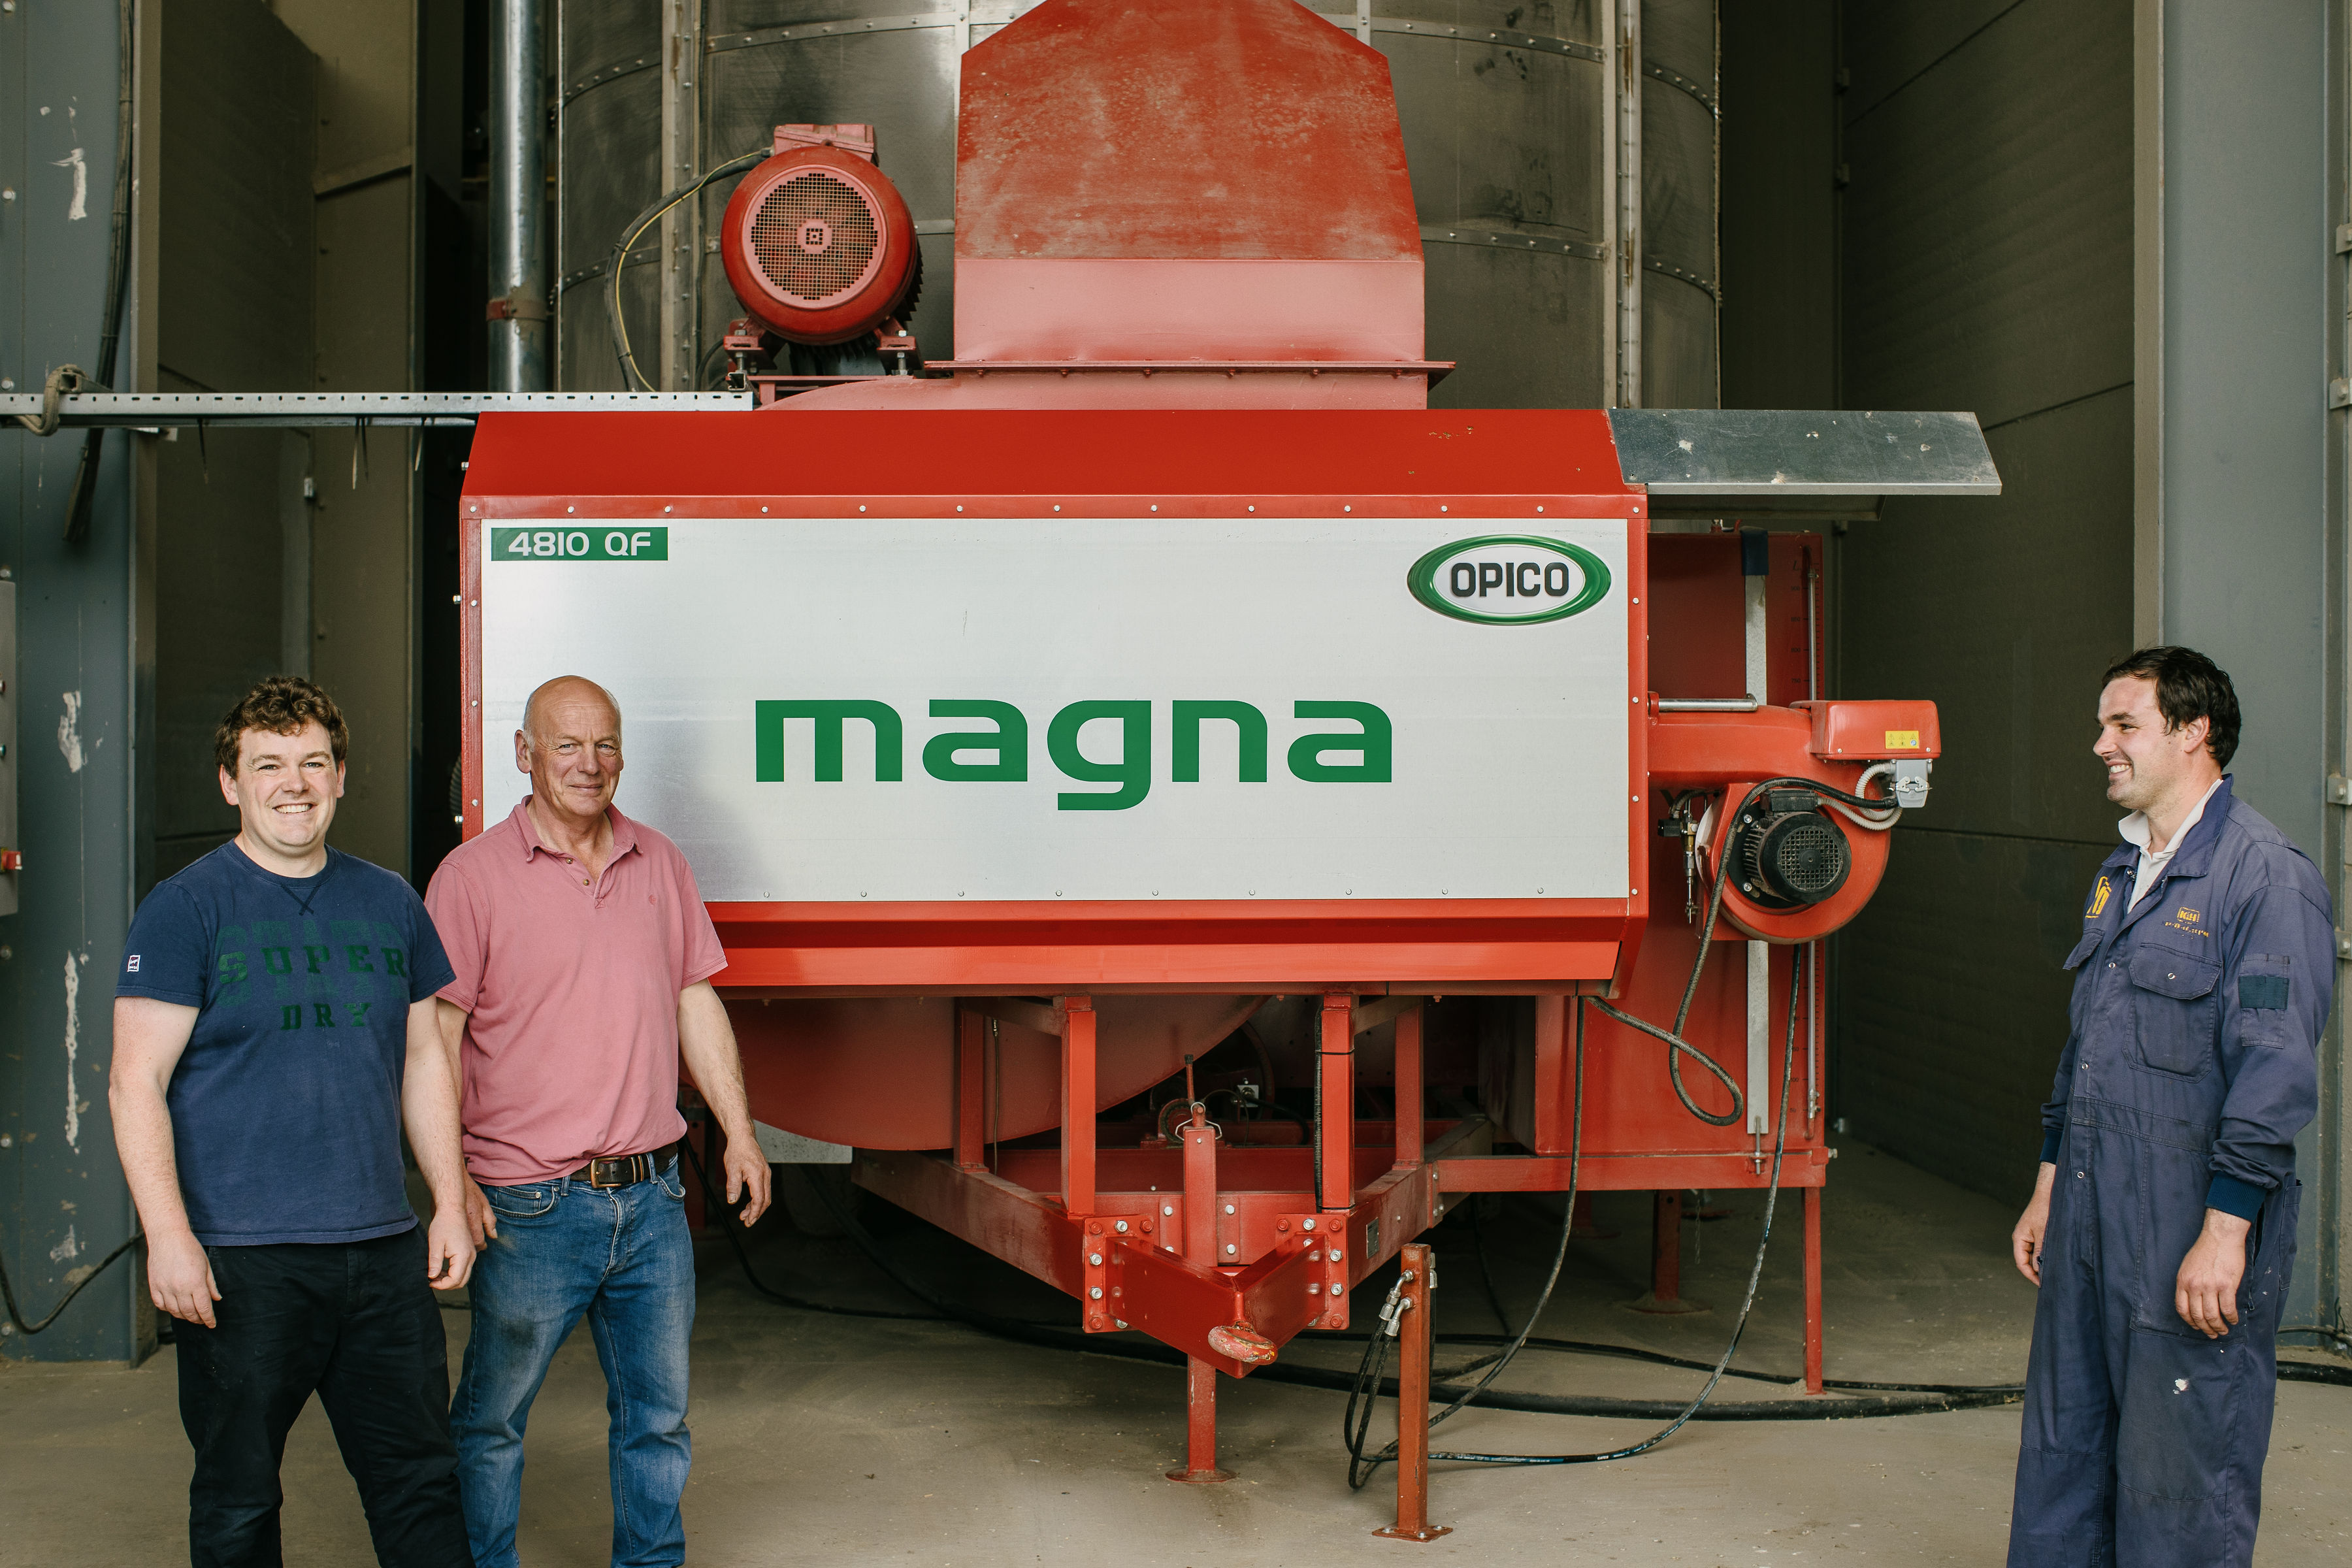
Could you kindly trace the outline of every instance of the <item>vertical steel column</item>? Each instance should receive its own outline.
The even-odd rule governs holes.
[[[698,196],[672,208],[661,224],[662,262],[658,270],[661,334],[664,350],[659,381],[663,391],[696,391],[700,360],[699,322],[703,198]],[[698,87],[703,49],[702,0],[664,0],[666,64],[662,102],[662,191],[690,184],[700,171]]]
[[[1823,1324],[1822,1260],[1822,1204],[1823,1188],[1809,1185],[1804,1191],[1803,1273],[1805,1340],[1805,1388],[1809,1395],[1823,1393]]]
[[[989,1020],[984,1016],[958,1008],[956,1016],[957,1110],[955,1122],[955,1161],[961,1169],[975,1170],[984,1167],[985,1138],[984,1091]]]
[[[1433,1251],[1425,1243],[1405,1243],[1400,1256],[1402,1291],[1399,1303],[1399,1428],[1397,1441],[1397,1514],[1394,1525],[1372,1531],[1376,1536],[1425,1542],[1450,1532],[1450,1527],[1431,1526],[1428,1518],[1428,1476],[1433,1331],[1430,1293],[1433,1286]]]
[[[1394,1068],[1395,1122],[1395,1163],[1401,1166],[1421,1164],[1424,1152],[1423,1104],[1423,1005],[1416,1005],[1396,1019]]]
[[[1762,1140],[1770,1131],[1770,947],[1766,942],[1746,942],[1746,1130],[1753,1140],[1753,1158],[1760,1173],[1763,1157]],[[1771,702],[1769,684],[1769,535],[1760,529],[1740,530],[1744,597],[1744,657],[1747,694],[1760,702]]]
[[[1066,1214],[1075,1217],[1093,1214],[1097,1205],[1096,1088],[1097,1084],[1096,1017],[1088,995],[1066,995],[1055,998],[1062,1023],[1063,1063],[1062,1086],[1062,1189]]]
[[[1317,1206],[1324,1213],[1343,1213],[1352,1206],[1354,1129],[1353,994],[1331,992],[1323,997],[1318,1064],[1318,1127],[1316,1165]]]
[[[1615,301],[1615,403],[1631,408],[1643,405],[1643,252],[1642,142],[1642,0],[1617,0],[1612,50],[1614,188],[1613,192]]]
[[[1184,1257],[1202,1269],[1218,1266],[1217,1218],[1219,1210],[1214,1130],[1207,1124],[1202,1105],[1194,1101],[1191,1122],[1183,1127]],[[1232,1479],[1232,1473],[1219,1468],[1216,1462],[1216,1370],[1210,1363],[1193,1356],[1187,1363],[1187,1458],[1184,1468],[1167,1472],[1168,1479],[1198,1484],[1221,1482]]]
[[[497,0],[489,89],[489,223],[488,381],[491,391],[548,390],[550,323],[545,151],[546,0]]]

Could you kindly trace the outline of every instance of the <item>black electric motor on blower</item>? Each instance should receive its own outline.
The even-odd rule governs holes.
[[[1731,828],[1725,849],[1728,871],[1741,893],[1764,909],[1791,909],[1818,903],[1834,894],[1844,884],[1853,856],[1844,831],[1811,792],[1801,789],[1774,789],[1743,813]]]

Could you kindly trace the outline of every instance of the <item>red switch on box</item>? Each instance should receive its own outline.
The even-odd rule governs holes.
[[[21,850],[0,848],[0,872],[16,872],[23,869],[23,856]]]

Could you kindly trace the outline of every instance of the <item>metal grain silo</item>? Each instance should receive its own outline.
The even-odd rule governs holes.
[[[1389,58],[1425,249],[1429,357],[1460,362],[1431,396],[1436,406],[1711,406],[1716,401],[1716,0],[1363,0],[1347,12],[1322,13]],[[955,116],[961,54],[1030,7],[1033,0],[909,8],[909,0],[559,0],[556,9],[557,385],[589,390],[622,384],[606,327],[607,254],[624,226],[659,195],[728,158],[762,147],[778,122],[873,124],[881,164],[907,198],[921,237],[925,279],[910,325],[928,360],[952,358]],[[719,334],[740,311],[709,245],[727,181],[647,232],[624,268],[620,299],[640,365],[666,389],[709,384]]]

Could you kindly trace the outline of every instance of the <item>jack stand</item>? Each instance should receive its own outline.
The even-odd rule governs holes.
[[[1426,1244],[1408,1243],[1400,1250],[1402,1287],[1393,1327],[1400,1340],[1397,1458],[1398,1502],[1395,1524],[1371,1532],[1389,1539],[1425,1542],[1451,1532],[1451,1527],[1433,1526],[1428,1518],[1429,1445],[1433,1329],[1430,1296],[1433,1282],[1433,1252]]]
[[[1166,1472],[1168,1480],[1195,1484],[1219,1483],[1234,1479],[1234,1473],[1216,1468],[1216,1429],[1215,1405],[1217,1371],[1211,1363],[1198,1358],[1187,1359],[1187,1467]]]
[[[1204,1105],[1197,1100],[1190,1103],[1191,1121],[1181,1129],[1184,1146],[1185,1251],[1189,1259],[1205,1268],[1216,1268],[1217,1179],[1215,1145],[1219,1131],[1206,1120]],[[1233,1473],[1216,1468],[1216,1370],[1210,1363],[1195,1357],[1187,1362],[1187,1457],[1185,1468],[1166,1472],[1170,1480],[1197,1484],[1223,1482],[1233,1479]],[[1186,1068],[1189,1092],[1192,1065],[1188,1057]]]

